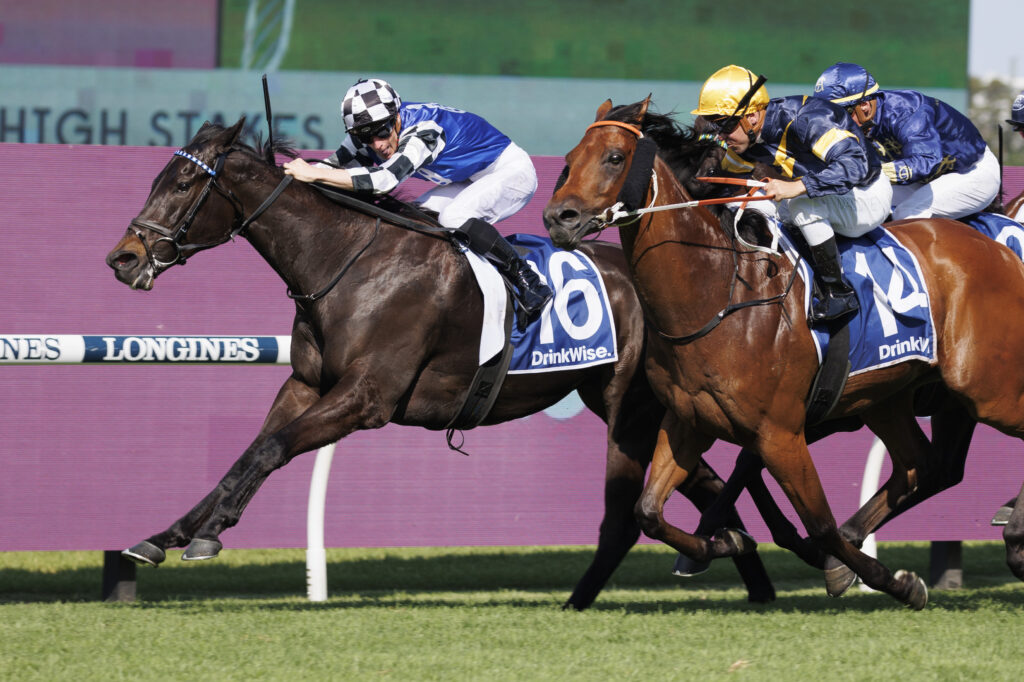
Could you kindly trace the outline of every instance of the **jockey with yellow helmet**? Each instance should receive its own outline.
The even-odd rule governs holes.
[[[283,165],[286,173],[303,182],[320,182],[344,189],[375,194],[390,192],[403,180],[414,175],[438,185],[415,200],[421,207],[437,212],[439,224],[454,231],[457,238],[475,252],[494,263],[504,278],[518,290],[518,299],[528,318],[535,317],[552,297],[551,289],[492,225],[511,216],[527,205],[537,188],[536,170],[528,154],[480,116],[460,109],[429,103],[403,102],[392,86],[382,79],[361,79],[347,90],[340,107],[346,135],[337,151],[323,164],[311,165],[298,158]]]
[[[776,197],[783,220],[798,227],[810,248],[811,259],[822,294],[812,313],[815,320],[835,320],[858,309],[855,293],[843,276],[835,236],[859,237],[882,223],[890,211],[892,188],[881,173],[877,156],[866,145],[861,132],[843,108],[820,98],[797,96],[770,99],[761,79],[745,68],[731,64],[715,72],[702,86],[698,106],[692,113],[705,119],[729,148],[721,163],[723,169],[733,173],[750,173],[758,161],[775,167],[784,178],[767,180],[766,192]]]
[[[893,185],[893,219],[944,217],[957,219],[985,210],[997,196],[1000,186],[1000,169],[998,161],[973,123],[948,103],[912,90],[881,90],[872,75],[863,67],[853,63],[837,62],[824,71],[815,84],[814,95],[845,107],[882,157],[882,170]]]

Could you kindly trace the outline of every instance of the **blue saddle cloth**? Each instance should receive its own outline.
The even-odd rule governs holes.
[[[1016,253],[1019,258],[1024,262],[1024,227],[1020,224],[1008,217],[1000,214],[982,212],[959,219],[967,224],[998,242],[1007,246]]]
[[[912,359],[935,363],[935,334],[930,312],[929,297],[916,259],[887,229],[880,227],[859,238],[838,240],[844,274],[855,289],[861,307],[849,323],[851,375]],[[1024,261],[1024,227],[1006,216],[992,213],[978,213],[960,220],[1008,247]],[[819,354],[819,363],[827,350],[828,336],[826,331],[814,328],[813,333]],[[811,273],[805,262],[800,262],[805,283],[811,281]]]
[[[521,332],[516,327],[511,334],[513,354],[509,369],[509,374],[571,370],[618,361],[615,322],[604,282],[591,259],[580,251],[566,251],[555,248],[549,239],[527,234],[516,234],[508,238],[509,243],[527,252],[523,258],[532,264],[555,295],[541,314]]]
[[[857,293],[860,309],[849,322],[851,375],[913,359],[935,362],[935,336],[927,291],[916,259],[887,229],[880,227],[859,238],[838,240],[844,274]],[[812,273],[805,259],[801,259],[798,266],[805,285],[805,308],[810,311]],[[820,363],[827,351],[829,336],[825,329],[811,328]],[[793,259],[797,257],[796,247],[783,232],[782,246]]]

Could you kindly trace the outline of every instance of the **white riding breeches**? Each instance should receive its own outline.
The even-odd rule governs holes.
[[[881,172],[875,181],[865,187],[855,187],[843,194],[830,194],[818,197],[800,196],[780,203],[780,216],[800,229],[810,246],[816,246],[836,234],[852,238],[859,237],[878,226],[886,219],[890,212],[892,197],[892,186]]]
[[[998,161],[992,151],[986,147],[983,157],[973,166],[964,173],[947,173],[939,176],[927,183],[915,183],[903,185],[893,185],[893,219],[942,217],[956,219],[982,211],[989,206],[999,192],[1000,184],[1000,169]]]
[[[510,217],[527,205],[537,189],[538,182],[535,168],[531,159],[525,151],[514,143],[510,143],[494,162],[465,181],[437,187],[425,192],[415,202],[427,209],[438,212],[441,226],[453,229],[460,227],[471,218],[478,218],[493,224]]]

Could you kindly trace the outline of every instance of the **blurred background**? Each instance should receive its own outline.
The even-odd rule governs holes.
[[[929,92],[968,112],[995,150],[1000,123],[1021,84],[1016,53],[1024,6],[1010,0],[905,0],[899,3],[821,3],[814,0],[782,0],[759,12],[711,0],[525,0],[509,5],[452,0],[424,4],[415,0],[372,3],[329,0],[183,0],[171,4],[148,0],[1,0],[0,11],[0,142],[181,146],[204,120],[231,122],[246,114],[254,132],[263,122],[259,74],[269,72],[278,130],[306,149],[334,149],[341,132],[338,103],[346,88],[359,77],[384,76],[410,101],[435,101],[480,113],[534,155],[562,155],[577,141],[579,130],[606,97],[624,104],[652,94],[656,108],[688,120],[701,82],[717,68],[735,62],[767,76],[771,96],[809,92],[821,71],[836,61],[856,61],[872,71],[883,88],[914,88]],[[1024,164],[1024,140],[1007,135],[1005,152],[1008,165]]]
[[[503,231],[543,232],[539,216],[567,153],[606,98],[625,104],[652,95],[655,109],[689,123],[702,81],[718,68],[734,62],[766,75],[771,96],[810,93],[820,72],[836,61],[856,61],[871,70],[883,88],[917,88],[969,113],[995,151],[1013,97],[1018,91],[1024,5],[1017,0],[919,0],[866,4],[781,0],[764,6],[696,0],[521,0],[517,3],[305,0],[0,0],[0,212],[3,334],[287,334],[295,311],[282,283],[244,240],[205,252],[163,275],[152,292],[130,291],[116,281],[103,259],[145,202],[153,177],[206,120],[229,125],[245,115],[248,135],[267,134],[260,75],[268,74],[276,134],[307,150],[334,150],[342,133],[338,102],[358,77],[386,77],[407,101],[434,101],[480,113],[533,155],[541,185],[529,207],[501,225]],[[108,549],[128,546],[171,522],[198,500],[251,442],[288,370],[285,366],[3,366],[0,394],[0,550]],[[516,422],[467,433],[468,459],[449,452],[442,433],[392,426],[346,437],[334,462],[329,499],[328,546],[594,543],[602,512],[605,430],[573,394],[554,407]],[[991,512],[1018,491],[1018,478],[1004,475],[1006,453],[1020,446],[990,429],[978,429],[965,482],[885,529],[879,539],[998,539]],[[302,546],[312,456],[303,456],[273,475],[224,541],[234,547]],[[836,516],[844,518],[857,509],[870,432],[828,438],[812,447]],[[1024,139],[1004,133],[1006,191],[1021,191]],[[718,443],[707,458],[724,475],[731,470],[736,448]],[[677,502],[668,510],[683,528],[697,523],[691,507]],[[748,502],[740,501],[749,529],[763,542],[767,535]]]

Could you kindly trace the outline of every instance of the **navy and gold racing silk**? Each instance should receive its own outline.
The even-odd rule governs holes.
[[[874,143],[882,156],[883,170],[893,183],[900,184],[927,182],[944,173],[953,172],[961,173],[970,169],[984,154],[987,146],[979,131],[969,119],[951,106],[935,98],[911,90],[884,90],[876,95],[877,109],[867,133],[868,140]]]
[[[822,99],[802,95],[771,99],[766,110],[764,122],[755,142],[741,155],[730,150],[721,162],[722,169],[734,173],[752,172],[754,163],[761,162],[774,166],[788,179],[802,179],[809,197],[846,193],[854,187],[865,186],[876,180],[880,171],[880,162],[877,156],[866,144],[860,130],[842,107]]]
[[[402,180],[414,175],[439,185],[464,181],[493,163],[512,141],[477,114],[432,103],[404,102],[400,108],[401,129],[396,152],[386,161],[379,159],[371,147],[362,143],[351,135],[347,135],[342,144],[328,161],[350,170],[354,190],[377,193],[391,192]]]

